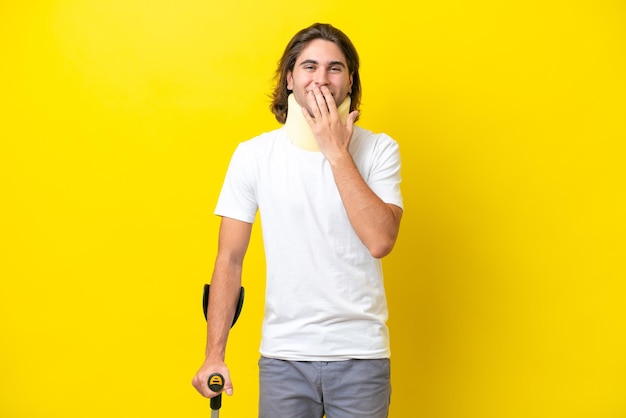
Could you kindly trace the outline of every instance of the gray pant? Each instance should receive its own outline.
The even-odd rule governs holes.
[[[390,379],[390,359],[334,361],[336,362],[298,362],[279,360],[262,357],[259,361],[260,383],[259,418],[322,418],[325,413],[327,418],[387,418],[391,394]]]

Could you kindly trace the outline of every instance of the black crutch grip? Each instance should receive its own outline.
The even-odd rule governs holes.
[[[210,399],[210,408],[213,410],[218,410],[221,408],[222,400],[222,395],[221,393],[218,395]]]
[[[223,389],[224,385],[224,379],[222,375],[218,373],[214,373],[209,376],[208,381],[208,387],[214,392],[219,392]],[[210,406],[212,410],[217,410],[221,408],[222,400],[222,394],[220,394],[210,399]]]

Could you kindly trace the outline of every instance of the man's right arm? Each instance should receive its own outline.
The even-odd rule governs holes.
[[[211,283],[207,313],[207,342],[204,363],[194,377],[192,383],[198,392],[207,397],[212,397],[218,395],[209,389],[207,383],[209,375],[213,373],[223,374],[225,382],[224,389],[228,396],[232,394],[232,384],[227,367],[224,362],[226,345],[230,328],[233,320],[241,286],[241,277],[243,261],[250,239],[252,224],[230,218],[223,217],[221,222],[218,245],[218,251]]]

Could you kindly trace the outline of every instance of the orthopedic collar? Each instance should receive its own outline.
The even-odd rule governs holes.
[[[290,94],[288,98],[288,108],[286,121],[284,126],[288,137],[292,143],[308,151],[319,151],[318,144],[314,137],[311,129],[307,121],[302,113],[302,108],[297,102],[293,94]],[[338,108],[338,112],[342,122],[345,123],[350,109],[351,99],[349,95]]]

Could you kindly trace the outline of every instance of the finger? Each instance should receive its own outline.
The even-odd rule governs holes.
[[[229,396],[231,396],[233,394],[234,388],[232,381],[229,374],[227,374],[223,377],[225,377],[225,381],[223,389],[223,393],[224,392]]]
[[[310,111],[310,115],[312,119],[315,119],[320,115],[320,111],[316,96],[314,91],[310,89],[307,93],[307,103]]]
[[[216,393],[210,390],[206,382],[206,379],[199,377],[201,376],[197,376],[193,379],[192,383],[195,389],[203,396],[207,398],[209,398],[213,397],[217,395]]]
[[[328,86],[321,86],[320,91],[322,94],[324,98],[324,102],[325,106],[328,110],[330,115],[334,116],[338,115],[337,105],[333,96]]]
[[[346,119],[345,128],[347,135],[348,140],[347,138],[348,143],[350,142],[354,131],[355,122],[359,114],[359,112],[358,111],[354,111],[350,113]]]
[[[232,384],[225,386],[223,391],[229,396],[232,396],[234,389],[232,385]]]
[[[315,119],[313,117],[310,113],[308,109],[304,107],[302,107],[301,110],[303,115],[308,123],[310,127],[313,127],[315,123]]]
[[[319,114],[322,118],[326,118],[329,114],[329,106],[325,96],[320,86],[316,86],[313,90],[313,92]],[[331,100],[333,100],[331,94]]]
[[[359,115],[359,111],[357,111],[355,110],[349,114],[346,120],[346,127],[347,127],[351,128],[355,123]]]

